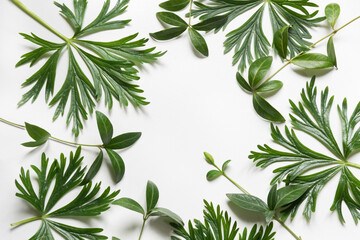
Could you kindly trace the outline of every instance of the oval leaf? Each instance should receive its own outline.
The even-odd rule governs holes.
[[[158,201],[159,197],[159,192],[157,187],[153,182],[149,181],[147,183],[146,191],[146,195],[147,211],[148,213],[154,209]]]
[[[204,154],[205,158],[208,163],[213,165],[214,163],[214,159],[212,155],[206,152],[204,152]]]
[[[224,15],[220,16],[218,16],[207,19],[196,24],[192,26],[195,29],[199,31],[205,31],[207,32],[212,30],[221,28],[224,24],[226,24],[228,17]]]
[[[35,125],[30,124],[25,122],[25,128],[30,137],[34,139],[35,140],[34,142],[30,142],[22,143],[23,146],[28,147],[37,147],[42,145],[46,143],[49,138],[51,137],[50,133],[43,129]]]
[[[284,59],[287,57],[288,49],[288,35],[289,27],[291,26],[285,26],[277,31],[274,35],[274,45],[280,57]]]
[[[228,160],[224,162],[222,166],[222,171],[224,172],[227,168],[228,165],[231,161],[232,160]]]
[[[130,132],[118,136],[112,139],[111,140],[105,147],[109,149],[121,149],[126,148],[132,145],[141,137],[142,133],[140,132]]]
[[[333,29],[334,29],[335,25],[340,14],[340,6],[338,4],[334,3],[330,4],[328,4],[325,8],[325,15],[327,20]]]
[[[255,93],[253,96],[253,105],[255,110],[258,114],[260,116],[267,120],[275,122],[285,122],[285,121],[284,117],[261,96]]]
[[[241,208],[254,212],[259,212],[264,213],[269,210],[269,209],[265,202],[264,202],[260,199],[254,196],[246,194],[227,194],[227,196],[230,200],[232,202]]]
[[[128,209],[139,213],[143,215],[145,214],[145,212],[141,205],[137,202],[134,200],[130,198],[121,198],[119,199],[114,201],[112,204],[120,206]]]
[[[156,40],[168,40],[179,36],[188,28],[184,26],[185,27],[178,27],[170,28],[160,31],[154,33],[150,33],[150,36]]]
[[[181,225],[184,225],[184,223],[180,217],[176,214],[170,210],[165,208],[154,208],[152,211],[151,216],[163,216],[168,217],[172,220]]]
[[[109,119],[102,113],[98,111],[96,111],[96,117],[98,129],[99,130],[100,136],[104,145],[106,145],[111,141],[113,134],[113,127]]]
[[[267,199],[267,203],[270,209],[273,210],[274,210],[275,206],[276,206],[277,198],[277,186],[275,183],[275,186],[274,184],[269,192]]]
[[[263,57],[258,59],[251,64],[249,68],[248,79],[249,83],[251,87],[255,88],[258,84],[266,75],[270,69],[273,60],[274,59],[270,56],[266,57]]]
[[[106,149],[107,153],[108,154],[115,174],[115,179],[116,183],[120,182],[124,175],[125,171],[125,165],[123,160],[120,156],[119,154],[110,149]]]
[[[316,53],[307,53],[297,57],[292,60],[292,63],[298,66],[309,69],[321,69],[333,67],[333,63],[331,59],[327,56],[322,54]]]
[[[88,183],[95,177],[99,170],[102,164],[103,160],[103,153],[100,149],[100,151],[98,155],[88,171],[83,180],[81,184],[82,185],[84,185]]]
[[[211,170],[207,173],[206,177],[208,181],[211,181],[217,178],[223,174],[219,171],[217,170]]]
[[[333,36],[331,36],[328,41],[327,46],[327,52],[328,56],[332,61],[333,65],[337,68],[337,61],[335,49],[333,40]]]
[[[182,18],[175,14],[170,12],[158,12],[156,15],[159,20],[170,25],[181,27],[187,27],[188,24],[182,19]]]
[[[275,208],[276,209],[280,208],[288,204],[297,200],[298,199],[308,190],[309,186],[305,185],[292,185],[281,188],[277,191],[277,195],[278,197],[277,202]]]
[[[203,55],[207,57],[209,54],[208,47],[205,40],[201,34],[197,32],[197,31],[192,28],[189,28],[189,33],[190,39],[194,48],[198,51]]]
[[[273,81],[266,82],[260,85],[256,90],[258,92],[273,92],[278,91],[282,88],[283,84],[281,81],[277,80],[271,80]]]
[[[249,92],[252,92],[252,88],[250,86],[242,76],[239,72],[236,74],[236,78],[240,86],[245,90]]]
[[[158,5],[162,8],[169,11],[178,11],[183,9],[189,4],[190,0],[171,0],[164,2]]]

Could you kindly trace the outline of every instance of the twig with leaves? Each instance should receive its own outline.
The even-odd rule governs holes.
[[[28,147],[38,147],[50,140],[72,146],[80,146],[85,147],[98,148],[100,151],[87,173],[84,179],[83,185],[91,181],[99,171],[103,161],[103,149],[107,153],[112,165],[115,175],[115,181],[118,183],[123,178],[125,171],[125,164],[120,155],[113,150],[118,150],[127,148],[133,145],[141,136],[141,132],[129,132],[113,137],[113,127],[110,121],[103,113],[96,111],[97,124],[99,133],[102,140],[102,144],[88,144],[72,142],[60,139],[53,136],[47,131],[44,129],[35,125],[27,123],[24,125],[17,124],[7,120],[0,118],[0,121],[15,127],[26,130],[28,134],[34,141],[22,143],[23,146]]]
[[[213,156],[206,152],[204,154],[206,162],[216,168],[216,170],[210,170],[206,176],[209,181],[213,180],[221,176],[223,176],[239,189],[243,194],[239,193],[227,194],[227,197],[237,206],[241,208],[245,209],[249,211],[262,213],[265,219],[268,224],[275,220],[283,227],[297,240],[301,240],[301,237],[297,235],[294,231],[290,229],[280,217],[279,215],[280,211],[284,209],[289,204],[297,200],[303,195],[306,190],[305,186],[300,186],[296,187],[292,186],[287,186],[279,189],[275,186],[271,189],[268,195],[268,199],[266,203],[259,198],[252,195],[236,182],[225,173],[227,167],[231,160],[228,160],[223,163],[221,169],[215,162]]]

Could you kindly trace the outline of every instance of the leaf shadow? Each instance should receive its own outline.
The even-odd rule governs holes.
[[[165,237],[167,237],[171,235],[172,233],[172,229],[169,223],[171,223],[167,220],[164,220],[167,218],[160,217],[156,217],[158,218],[153,218],[149,221],[148,226],[155,231]]]

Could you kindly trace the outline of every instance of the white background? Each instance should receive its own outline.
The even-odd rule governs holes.
[[[229,204],[225,194],[239,191],[222,177],[210,183],[205,178],[207,171],[212,168],[203,160],[203,150],[212,153],[219,165],[227,159],[233,159],[227,173],[252,194],[265,199],[268,192],[273,166],[263,170],[256,168],[247,156],[259,144],[271,144],[269,123],[259,118],[253,109],[251,97],[240,89],[235,79],[236,68],[231,66],[231,53],[224,56],[222,44],[225,34],[221,32],[215,35],[211,33],[206,36],[210,51],[208,59],[195,56],[186,34],[176,40],[158,43],[150,39],[147,46],[157,46],[158,50],[169,52],[155,64],[146,66],[141,72],[140,85],[151,104],[145,107],[143,111],[137,111],[132,108],[122,109],[115,104],[112,111],[108,112],[102,103],[97,108],[109,116],[114,126],[114,134],[132,131],[140,131],[144,134],[135,145],[121,153],[126,165],[125,178],[115,186],[108,158],[94,181],[102,181],[103,187],[110,186],[114,189],[121,189],[120,197],[130,197],[145,205],[145,188],[147,180],[155,181],[160,191],[159,206],[168,208],[179,214],[186,221],[195,218],[202,218],[203,199],[219,204],[243,227],[262,222],[262,217],[237,210]],[[55,137],[74,141],[70,128],[66,128],[64,117],[52,122],[53,108],[47,108],[42,94],[35,103],[18,108],[17,103],[28,89],[22,89],[19,85],[41,65],[30,68],[26,65],[18,68],[14,67],[20,56],[31,49],[33,45],[22,38],[18,33],[35,33],[42,38],[59,41],[56,37],[22,12],[8,0],[2,0],[0,6],[0,117],[19,123],[28,122],[45,128]],[[60,153],[67,155],[76,148],[50,142],[37,149],[23,148],[20,143],[30,140],[25,131],[0,123],[0,229],[1,239],[10,240],[29,239],[38,229],[39,221],[12,229],[9,224],[33,216],[30,206],[15,196],[16,190],[14,182],[22,165],[27,170],[31,164],[39,165],[42,151],[50,158],[58,158]],[[317,80],[319,90],[328,85],[331,93],[336,95],[335,104],[341,103],[344,96],[348,98],[351,110],[360,99],[359,89],[360,20],[338,33],[335,38],[339,70],[322,71]],[[309,223],[300,214],[288,225],[305,240],[320,239],[358,239],[359,230],[344,206],[344,213],[347,224],[341,226],[336,213],[329,212],[339,177],[335,177],[319,195],[317,210]],[[154,14],[161,10],[157,5],[162,1],[144,0],[131,0],[129,7],[122,19],[133,18],[129,28],[90,36],[94,39],[106,41],[120,38],[140,31],[140,37],[148,37],[148,33],[163,29]],[[104,228],[104,235],[116,236],[122,239],[137,239],[141,228],[142,217],[138,214],[114,205],[107,213],[85,222],[64,219],[64,223],[74,223],[78,226]],[[275,77],[284,82],[284,87],[279,93],[268,99],[288,119],[289,107],[288,98],[298,101],[301,89],[315,72],[300,70],[294,67],[288,67]],[[72,31],[51,1],[39,1],[23,0],[25,4],[49,23],[67,36],[71,36]],[[152,219],[146,227],[143,240],[170,239],[171,229],[164,220]],[[338,27],[360,14],[360,2],[355,0],[340,1],[342,12],[338,22]],[[77,140],[81,143],[100,143],[95,120],[92,115]],[[89,1],[86,19],[86,24],[97,15],[103,1]],[[311,30],[315,41],[331,32],[325,21],[320,27]],[[91,164],[97,153],[96,149],[84,148],[82,153],[85,157],[84,164]],[[276,239],[287,240],[292,238],[282,227],[275,223]],[[336,137],[340,138],[338,115],[334,106],[331,118]],[[67,63],[64,54],[58,70],[57,83],[62,82]],[[309,144],[326,153],[322,146],[318,146],[312,139],[299,134]],[[321,42],[313,52],[326,53],[326,42]],[[272,72],[276,71],[281,65],[281,60],[275,57]],[[271,32],[268,16],[266,13],[264,19],[267,34]],[[326,4],[332,1],[319,1],[321,15]],[[357,154],[352,160],[359,163]],[[244,21],[249,15],[244,15],[240,22]],[[226,32],[236,27],[231,25]],[[360,177],[360,172],[353,172]]]

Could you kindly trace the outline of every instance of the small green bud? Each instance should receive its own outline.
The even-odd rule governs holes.
[[[214,163],[214,157],[213,159],[212,155],[208,154],[210,153],[204,152],[204,154],[205,158],[208,163],[213,165]]]

